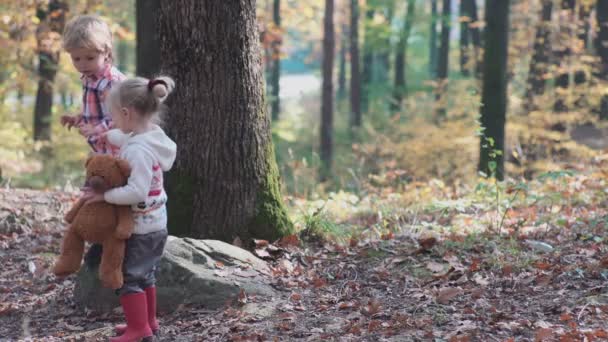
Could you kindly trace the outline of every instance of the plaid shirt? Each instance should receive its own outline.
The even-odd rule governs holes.
[[[95,133],[87,137],[87,141],[95,153],[108,154],[117,154],[118,149],[98,141],[99,136],[103,133],[112,128],[111,114],[105,103],[105,99],[114,83],[123,81],[126,77],[116,68],[109,64],[97,74],[90,77],[83,75],[81,77],[83,88],[83,107],[81,115],[83,124],[91,124],[94,128]]]

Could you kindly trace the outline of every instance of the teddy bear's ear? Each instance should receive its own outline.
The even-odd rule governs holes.
[[[88,166],[90,162],[93,158],[93,156],[89,156],[85,162],[85,168],[88,167]]]
[[[129,164],[126,160],[122,159],[118,159],[116,160],[117,166],[118,166],[121,173],[124,177],[129,177],[131,170],[131,168]]]

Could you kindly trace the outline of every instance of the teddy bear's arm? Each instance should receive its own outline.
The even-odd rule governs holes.
[[[76,215],[81,208],[85,203],[85,199],[81,198],[75,203],[69,211],[65,214],[64,219],[67,223],[72,223]]]
[[[131,235],[133,231],[134,227],[134,220],[132,211],[130,206],[116,206],[116,210],[117,220],[118,224],[116,229],[115,236],[120,239],[128,239]]]

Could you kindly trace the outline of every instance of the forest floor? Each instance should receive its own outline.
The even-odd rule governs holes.
[[[220,310],[214,311],[198,306],[182,306],[175,312],[160,315],[161,335],[156,341],[551,341],[608,341],[608,221],[606,176],[601,161],[592,169],[582,165],[573,173],[552,173],[541,182],[504,187],[503,199],[492,205],[492,182],[485,185],[487,194],[479,196],[479,188],[466,194],[435,200],[425,209],[412,213],[394,205],[392,215],[372,210],[343,217],[340,222],[362,227],[360,234],[353,234],[339,242],[305,242],[272,249],[281,251],[268,261],[273,267],[273,286],[279,290],[276,298],[244,297]],[[62,238],[62,215],[74,197],[74,193],[5,189],[0,191],[0,341],[32,340],[39,341],[105,341],[112,335],[112,327],[123,320],[120,312],[104,315],[77,309],[71,299],[73,277],[59,282],[49,271]],[[394,194],[377,195],[373,203],[381,202]],[[260,245],[259,254],[270,247]],[[520,189],[524,195],[516,200]],[[378,234],[365,234],[377,230]]]

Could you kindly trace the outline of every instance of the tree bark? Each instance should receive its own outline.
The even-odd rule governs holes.
[[[507,70],[509,23],[509,0],[496,1],[492,0],[486,0],[486,9],[485,16],[486,24],[484,40],[486,44],[483,65],[483,77],[481,111],[481,124],[483,131],[480,141],[480,155],[478,169],[488,175],[495,174],[497,179],[504,180],[504,146],[507,98]]]
[[[158,22],[162,73],[174,77],[178,88],[167,101],[170,109],[167,130],[178,146],[178,158],[167,178],[169,230],[172,235],[217,239],[232,243],[237,237],[244,242],[254,238],[273,240],[292,232],[293,228],[281,198],[279,177],[270,130],[270,122],[264,100],[263,71],[262,58],[256,19],[255,0],[214,1],[174,0],[160,2]]]
[[[597,53],[600,58],[599,77],[605,87],[608,82],[608,0],[598,0],[596,6],[596,18],[598,29],[597,35],[595,43]],[[600,108],[600,119],[604,120],[608,120],[608,95],[603,94],[601,99]]]
[[[337,93],[339,98],[343,99],[346,93],[346,52],[348,41],[348,29],[346,24],[342,24],[342,33],[340,41],[339,62],[338,84],[338,88]]]
[[[436,95],[437,109],[436,118],[437,122],[441,122],[446,116],[446,101],[448,76],[449,56],[450,35],[451,23],[451,0],[443,0],[442,11],[442,18],[441,41],[439,50],[437,74],[437,84]]]
[[[575,0],[561,0],[560,27],[559,42],[556,51],[555,50],[556,62],[559,69],[555,82],[556,90],[556,100],[553,108],[555,112],[565,112],[569,110],[565,100],[567,94],[566,93],[569,86],[569,59],[572,52],[570,45],[570,30],[568,27],[574,18],[573,13],[575,6]]]
[[[553,0],[543,0],[540,16],[540,20],[537,26],[534,43],[532,60],[530,62],[527,83],[526,96],[526,102],[525,107],[529,110],[535,109],[534,100],[535,97],[543,94],[545,90],[545,77],[549,70],[549,61],[550,41],[549,37],[550,33],[551,17],[552,12]]]
[[[460,24],[460,66],[461,72],[463,76],[468,77],[470,73],[468,68],[469,54],[469,24],[471,16],[468,12],[465,0],[461,0],[459,8]]]
[[[69,6],[66,1],[56,0],[50,0],[47,8],[38,7],[37,12],[37,16],[40,21],[36,33],[39,61],[38,73],[39,79],[34,111],[34,140],[39,141],[48,141],[51,137],[51,129],[52,111],[54,88],[54,82],[59,63],[61,47],[60,41],[66,20],[66,14],[69,10]]]
[[[431,17],[430,22],[429,55],[429,71],[431,79],[436,77],[437,69],[437,17],[438,13],[437,8],[437,0],[431,0]]]
[[[157,14],[160,8],[160,0],[136,0],[136,71],[137,75],[149,78],[154,76],[159,73],[161,63],[160,59],[159,42],[159,35],[157,19]]]
[[[371,33],[370,25],[375,13],[374,8],[369,8],[370,4],[368,1],[366,15],[364,34],[363,54],[362,87],[362,110],[365,114],[369,111],[370,101],[370,95],[373,76],[373,71],[374,55],[372,50]]]
[[[397,46],[395,57],[395,81],[393,101],[391,105],[394,112],[401,109],[402,100],[407,91],[405,73],[406,62],[407,44],[410,34],[415,11],[415,0],[408,0],[407,7],[402,30]]]
[[[465,8],[466,12],[470,15],[471,20],[469,24],[469,30],[472,46],[473,44],[473,57],[475,61],[475,71],[476,77],[480,79],[482,76],[482,60],[483,56],[482,51],[482,42],[480,30],[477,24],[479,23],[478,9],[476,0],[462,0],[466,4]]]
[[[359,28],[359,7],[358,0],[351,0],[351,14],[350,37],[351,74],[350,83],[350,128],[360,127],[362,122],[361,107],[361,80],[360,69],[359,46],[358,36]]]
[[[279,119],[280,113],[280,84],[281,62],[280,58],[282,41],[278,40],[274,40],[271,45],[272,57],[270,76],[271,98],[271,106],[272,120],[275,121]],[[276,29],[280,29],[281,25],[281,19],[280,10],[281,0],[273,0],[273,21]]]
[[[378,83],[382,84],[386,84],[389,80],[390,62],[391,42],[390,35],[387,35],[383,40],[382,38],[380,49],[379,47],[378,62],[379,66],[377,78]],[[393,0],[385,0],[383,8],[384,16],[386,20],[389,31],[391,28],[391,24],[393,19],[394,13],[394,8],[395,4]]]
[[[325,5],[324,30],[323,47],[323,69],[322,92],[321,115],[320,138],[321,138],[320,149],[320,155],[322,163],[322,168],[320,174],[320,180],[323,181],[330,179],[331,174],[333,155],[333,74],[334,52],[335,47],[334,38],[334,0],[326,0]]]

